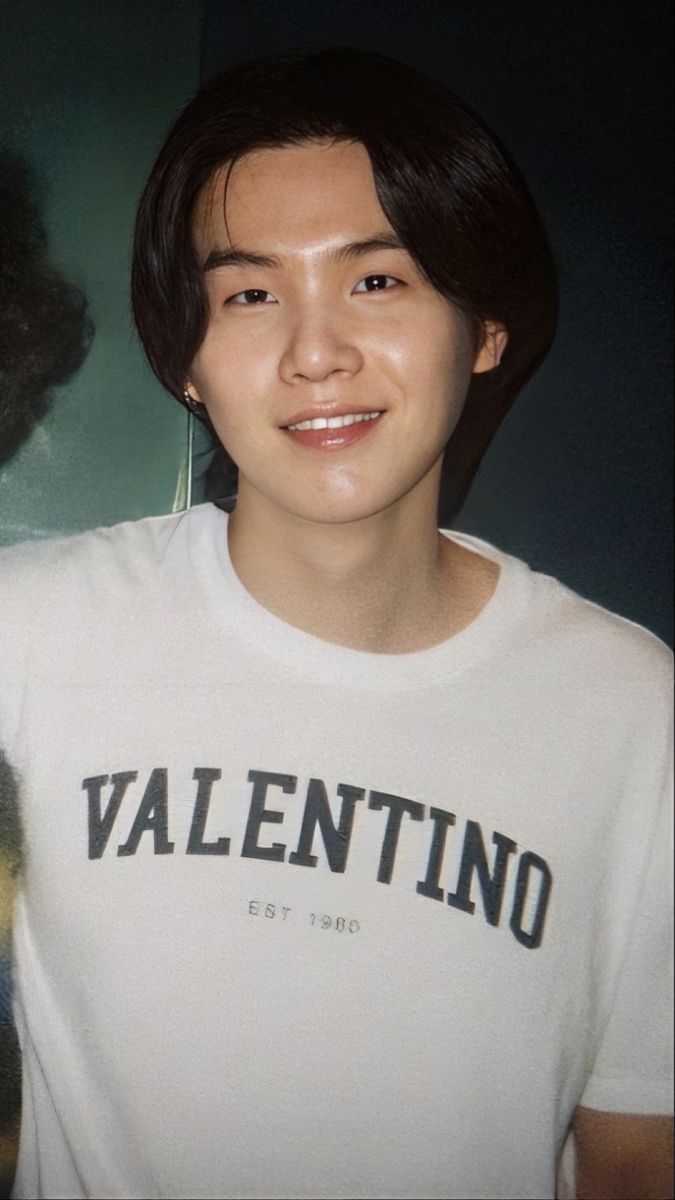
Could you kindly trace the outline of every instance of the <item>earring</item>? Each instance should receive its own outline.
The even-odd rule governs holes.
[[[186,388],[183,394],[183,401],[185,405],[193,415],[198,416],[200,415],[201,405],[199,401],[192,397]]]

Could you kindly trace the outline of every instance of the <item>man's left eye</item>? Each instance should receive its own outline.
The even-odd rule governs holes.
[[[375,274],[367,276],[361,280],[354,291],[374,291],[389,290],[392,285],[397,285],[400,281],[394,277],[383,274]]]

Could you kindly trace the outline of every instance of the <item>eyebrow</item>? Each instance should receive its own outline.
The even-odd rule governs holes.
[[[204,272],[227,266],[256,266],[271,269],[280,269],[283,264],[279,258],[241,249],[213,249],[207,257],[202,268]],[[384,249],[408,251],[395,233],[384,232],[361,240],[347,243],[328,252],[327,260],[333,262],[342,262]]]

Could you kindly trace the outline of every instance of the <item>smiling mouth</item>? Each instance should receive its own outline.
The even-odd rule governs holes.
[[[302,421],[295,424],[289,424],[283,428],[293,432],[297,431],[302,432],[313,430],[338,429],[360,423],[377,419],[382,414],[380,410],[375,410],[367,413],[349,413],[339,416],[327,417],[319,417]]]
[[[310,451],[339,451],[355,445],[371,435],[379,426],[385,415],[384,411],[374,410],[372,412],[346,413],[338,416],[307,419],[285,427],[281,430],[289,440],[299,448]]]

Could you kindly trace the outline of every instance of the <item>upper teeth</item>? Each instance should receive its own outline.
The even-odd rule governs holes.
[[[297,424],[287,426],[288,430],[300,431],[339,428],[363,421],[376,419],[380,414],[379,410],[368,413],[352,413],[341,416],[336,416],[328,418],[317,418],[310,420],[303,421]]]

